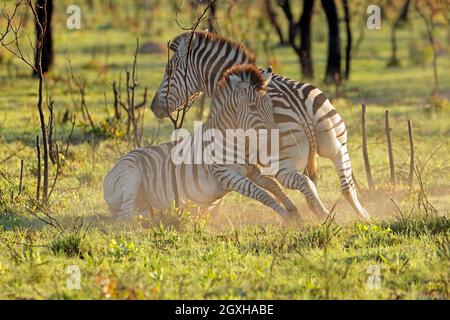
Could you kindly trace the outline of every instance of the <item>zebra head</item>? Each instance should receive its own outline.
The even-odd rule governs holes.
[[[169,48],[173,55],[168,61],[163,79],[152,101],[151,108],[154,114],[159,118],[165,118],[171,113],[183,107],[189,101],[203,92],[205,94],[210,97],[214,92],[219,81],[225,71],[234,65],[241,64],[255,64],[255,55],[247,48],[244,45],[233,42],[216,34],[205,31],[196,31],[194,32],[186,32],[174,38],[170,44]]]
[[[271,130],[277,128],[273,114],[273,106],[270,98],[266,91],[266,87],[272,76],[272,68],[270,67],[262,70],[262,72],[253,65],[249,64],[236,65],[227,70],[220,81],[216,92],[212,99],[213,103],[217,103],[222,104],[225,109],[229,111],[230,118],[236,121],[236,127],[243,130],[254,129],[266,129]],[[213,106],[213,109],[222,109]],[[227,114],[221,116],[227,117]]]
[[[168,115],[187,103],[197,95],[200,90],[195,78],[192,74],[193,70],[189,70],[191,55],[192,51],[196,44],[197,33],[189,32],[180,35],[170,42],[169,48],[173,53],[166,66],[164,77],[152,101],[151,109],[158,118],[163,118],[168,117]]]

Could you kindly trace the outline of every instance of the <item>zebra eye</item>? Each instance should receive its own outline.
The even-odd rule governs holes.
[[[255,103],[251,103],[253,104],[249,104],[249,107],[251,111],[256,111],[257,109],[257,107]]]

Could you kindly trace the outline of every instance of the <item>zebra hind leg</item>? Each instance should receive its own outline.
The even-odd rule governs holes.
[[[343,148],[338,154],[334,161],[335,168],[338,175],[339,176],[341,192],[344,197],[350,204],[356,213],[362,217],[366,221],[370,219],[370,215],[368,213],[361,204],[358,199],[352,175],[352,171],[351,162],[346,148]]]
[[[126,177],[121,178],[125,180],[120,181],[120,189],[122,190],[122,194],[120,210],[116,217],[119,219],[127,219],[132,218],[137,209],[137,201],[141,184],[141,178],[138,171],[134,172],[130,171]]]
[[[133,214],[134,214],[136,209],[135,207],[136,201],[136,197],[133,193],[129,193],[124,194],[124,195],[120,211],[117,215],[117,219],[127,219],[132,218]]]

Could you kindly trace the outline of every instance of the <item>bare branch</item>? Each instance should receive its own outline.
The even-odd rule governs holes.
[[[167,109],[167,114],[175,129],[179,129],[183,126],[186,115],[197,98],[200,94],[195,95],[194,97],[190,97],[188,91],[188,83],[189,61],[191,55],[192,45],[195,33],[195,32],[203,21],[204,22],[207,18],[207,13],[215,2],[215,0],[208,1],[208,3],[200,14],[197,11],[197,18],[195,22],[189,27],[185,27],[180,24],[178,20],[178,10],[175,21],[180,29],[185,31],[189,31],[189,40],[184,73],[185,97],[185,102],[177,109],[175,118]],[[171,88],[172,68],[170,60],[170,40],[167,44],[168,53],[167,57],[168,73],[168,89],[166,95],[166,105],[168,109],[168,96]]]

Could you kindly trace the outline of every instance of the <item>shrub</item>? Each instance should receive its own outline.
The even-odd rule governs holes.
[[[61,254],[65,255],[69,257],[73,257],[75,256],[82,257],[81,244],[82,240],[80,236],[76,234],[71,234],[67,235],[64,235],[57,238],[50,244],[50,250],[55,254]]]

